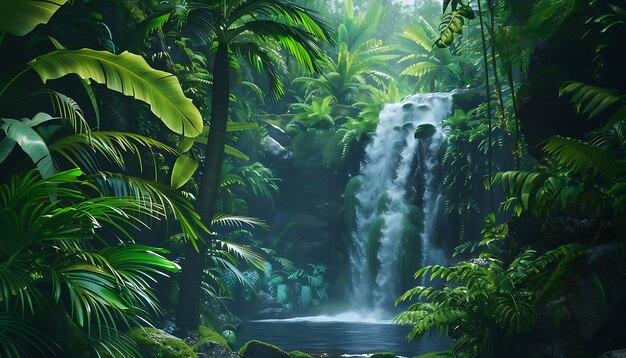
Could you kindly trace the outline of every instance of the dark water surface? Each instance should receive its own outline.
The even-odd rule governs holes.
[[[404,327],[387,323],[365,322],[354,322],[323,320],[310,320],[306,318],[297,319],[245,321],[243,326],[238,333],[238,342],[246,342],[252,339],[256,339],[276,345],[286,351],[297,350],[312,354],[329,353],[331,357],[343,354],[363,354],[377,352],[392,352],[398,355],[410,357],[419,354],[445,350],[451,341],[446,337],[425,337],[421,340],[410,342],[406,342],[406,335],[411,330],[409,326]]]

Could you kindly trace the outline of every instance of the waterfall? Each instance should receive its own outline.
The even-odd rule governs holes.
[[[440,201],[439,182],[436,178],[438,167],[438,150],[445,137],[439,123],[449,115],[452,106],[451,93],[438,93],[426,95],[414,95],[399,103],[386,105],[379,115],[379,122],[372,140],[366,148],[365,158],[360,169],[359,188],[356,194],[356,227],[352,235],[353,244],[350,256],[354,297],[353,302],[356,307],[383,315],[390,310],[399,293],[401,271],[400,258],[407,248],[402,245],[409,233],[404,232],[406,227],[423,227],[419,236],[408,239],[416,241],[421,247],[421,252],[406,252],[422,265],[441,262],[443,256],[430,241]],[[420,223],[415,223],[414,206],[410,201],[416,197],[421,203]],[[409,180],[415,177],[416,173],[421,183],[418,193],[411,193],[416,184]],[[414,138],[415,129],[419,127],[429,132],[419,139]],[[437,130],[432,135],[432,128]]]

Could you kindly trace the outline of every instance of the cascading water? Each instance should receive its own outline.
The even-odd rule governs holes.
[[[399,294],[401,270],[400,257],[404,252],[407,240],[417,240],[422,252],[409,252],[413,260],[421,260],[420,265],[440,263],[444,256],[432,245],[431,241],[440,199],[439,182],[436,178],[438,163],[438,149],[445,138],[439,123],[449,115],[452,104],[451,94],[443,94],[415,95],[400,103],[386,105],[380,114],[379,123],[371,143],[367,146],[365,159],[361,166],[359,181],[360,186],[356,195],[356,228],[353,233],[353,246],[350,256],[353,281],[354,302],[357,307],[382,316],[388,311]],[[416,171],[421,181],[421,208],[420,223],[415,223],[414,207],[410,202],[410,189],[414,183],[409,181]],[[422,226],[420,238],[407,238],[410,234],[404,231],[411,225]],[[427,133],[416,139],[414,133],[418,127]]]

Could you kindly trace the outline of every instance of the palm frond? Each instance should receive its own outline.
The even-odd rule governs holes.
[[[53,105],[54,113],[60,118],[69,120],[70,124],[76,133],[84,133],[89,134],[91,130],[78,103],[71,98],[63,94],[53,90],[47,90],[43,92],[49,95]]]
[[[164,208],[169,215],[172,215],[174,220],[177,220],[183,233],[184,238],[190,240],[193,246],[197,248],[197,241],[202,239],[201,234],[208,233],[208,229],[203,225],[200,217],[190,201],[179,192],[168,185],[157,182],[144,179],[117,174],[104,172],[97,173],[87,178],[93,182],[102,194],[106,195],[136,198],[145,204],[148,208],[152,205],[157,205]]]
[[[261,15],[270,18],[278,17],[279,18],[285,18],[293,24],[300,26],[306,31],[312,35],[315,40],[333,43],[332,35],[332,31],[328,25],[321,19],[313,15],[314,11],[288,1],[282,0],[275,1],[263,0],[252,0],[250,1],[240,2],[237,6],[232,9],[229,17],[232,19],[238,19],[246,15]]]
[[[248,264],[260,270],[264,270],[265,266],[265,259],[253,250],[252,248],[226,241],[218,240],[216,244],[221,245],[222,249],[228,252],[233,254],[237,257],[242,259]]]
[[[253,227],[267,228],[267,224],[259,219],[251,217],[239,216],[227,214],[219,214],[214,217],[212,221],[212,225],[230,226],[241,227],[247,225]]]
[[[3,357],[21,357],[24,352],[24,346],[33,348],[43,356],[47,356],[53,353],[53,347],[58,347],[58,345],[40,331],[35,324],[26,321],[20,318],[7,313],[0,313],[0,352]]]
[[[265,73],[268,81],[268,86],[270,90],[271,99],[276,102],[284,95],[284,86],[280,77],[280,71],[285,68],[284,62],[279,54],[273,52],[269,49],[259,45],[257,42],[237,42],[230,45],[233,51],[236,55],[248,60],[259,73]]]
[[[75,134],[62,138],[48,146],[50,151],[63,157],[77,167],[83,167],[92,173],[96,173],[100,168],[97,155],[101,155],[110,163],[114,164],[123,170],[126,170],[125,159],[126,153],[135,155],[140,169],[143,172],[143,158],[147,148],[155,174],[159,171],[156,170],[157,160],[155,150],[158,151],[178,155],[178,152],[173,148],[155,139],[128,132],[95,131],[90,134],[81,133]]]

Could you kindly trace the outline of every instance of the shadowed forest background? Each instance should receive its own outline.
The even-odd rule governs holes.
[[[376,357],[626,357],[626,295],[624,229],[626,202],[626,73],[625,69],[626,2],[619,0],[446,0],[440,1],[340,0],[165,0],[0,0],[0,357],[316,357],[349,354]]]

